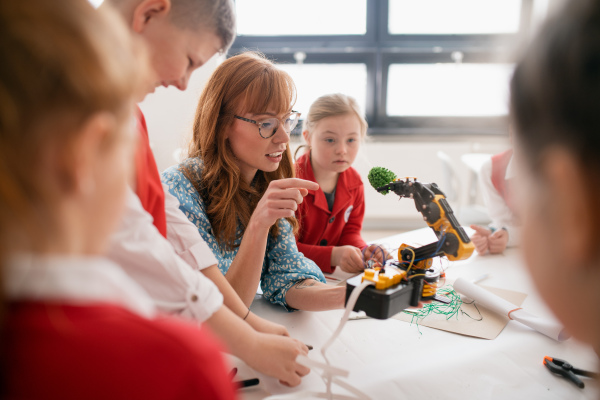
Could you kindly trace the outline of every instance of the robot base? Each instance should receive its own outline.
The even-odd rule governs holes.
[[[409,307],[414,307],[418,306],[422,291],[423,281],[419,279],[415,279],[409,283],[400,283],[389,288],[381,290],[371,286],[367,286],[359,296],[355,305],[353,311],[363,311],[370,317],[378,319],[387,319]],[[346,304],[352,291],[362,283],[362,274],[355,277],[348,279],[346,283]]]

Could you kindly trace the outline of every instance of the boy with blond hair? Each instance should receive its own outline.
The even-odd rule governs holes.
[[[306,354],[308,350],[305,345],[289,337],[286,328],[260,318],[250,312],[248,305],[243,303],[218,269],[216,260],[196,229],[178,208],[178,201],[163,190],[155,161],[149,143],[145,121],[140,111],[137,122],[140,138],[135,164],[136,171],[134,192],[129,193],[126,214],[117,233],[112,237],[110,255],[134,279],[148,292],[161,310],[200,322],[205,321],[225,343],[231,352],[256,370],[279,379],[283,383],[294,387],[309,370],[295,361],[297,355]],[[147,90],[150,94],[158,86],[173,86],[185,91],[192,72],[204,64],[215,54],[225,52],[235,38],[235,20],[232,0],[109,0],[102,7],[114,6],[125,19],[133,34],[146,46],[154,76]]]

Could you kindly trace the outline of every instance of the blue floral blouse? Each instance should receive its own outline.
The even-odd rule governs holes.
[[[272,303],[281,305],[289,311],[294,310],[286,304],[286,293],[296,282],[308,279],[313,279],[325,283],[325,279],[319,267],[311,260],[298,251],[295,238],[290,223],[283,218],[278,221],[279,232],[276,238],[268,236],[266,251],[261,274],[261,287],[264,297]],[[200,176],[202,169],[202,161],[197,158],[190,158],[175,166],[170,167],[162,173],[162,181],[168,188],[169,192],[179,200],[180,208],[190,221],[196,225],[202,237],[211,249],[218,261],[218,266],[223,274],[227,272],[239,249],[241,238],[234,242],[238,246],[231,250],[219,245],[212,231],[203,201],[191,182],[186,177],[180,169],[184,165],[189,169],[196,172]],[[242,228],[238,227],[238,234]]]

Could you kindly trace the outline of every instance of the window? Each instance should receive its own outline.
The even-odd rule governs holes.
[[[306,115],[309,106],[318,96],[339,91],[352,96],[362,105],[369,124],[369,134],[505,134],[507,121],[508,83],[514,67],[514,49],[521,38],[526,36],[533,0],[305,0],[301,2],[285,0],[237,0],[238,36],[230,51],[232,55],[249,49],[258,50],[277,63],[292,76],[298,88],[297,110]]]
[[[389,68],[386,115],[397,117],[406,116],[432,116],[462,117],[475,116],[481,117],[488,116],[502,116],[508,113],[508,85],[513,69],[512,65],[506,64],[443,63],[433,64],[391,64]]]
[[[520,0],[389,0],[389,17],[388,21],[390,34],[423,34],[427,35],[434,34],[494,34],[517,33],[519,29],[521,5]]]
[[[329,93],[343,93],[355,98],[364,111],[366,103],[367,69],[365,64],[344,63],[342,64],[282,64],[281,68],[290,74],[294,81],[298,89],[298,95],[295,109],[300,110],[306,115],[312,102],[320,96]]]
[[[270,36],[293,35],[301,36],[324,35],[364,35],[366,31],[366,0],[304,0],[300,1],[284,0],[236,0],[236,13],[238,17],[237,33],[241,36]]]

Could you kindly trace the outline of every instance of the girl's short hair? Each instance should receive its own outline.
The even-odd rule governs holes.
[[[194,172],[183,167],[182,171],[200,194],[206,206],[206,210],[215,236],[219,242],[232,249],[236,240],[242,235],[258,202],[272,180],[294,177],[294,171],[291,154],[288,146],[277,170],[272,172],[259,171],[251,186],[241,179],[241,173],[232,150],[226,137],[226,132],[233,126],[235,114],[273,112],[279,115],[290,112],[296,100],[296,89],[292,78],[259,53],[253,52],[246,52],[227,59],[216,68],[203,91],[198,104],[193,129],[193,136],[188,149],[188,157],[199,157],[203,164],[202,177],[195,176]],[[287,218],[296,232],[298,226],[294,217]],[[275,223],[269,232],[275,236],[278,232],[278,227]],[[242,225],[242,232],[236,235],[238,223]],[[256,134],[259,138],[258,128]]]
[[[361,138],[365,138],[368,127],[367,122],[363,115],[357,102],[353,97],[339,93],[324,95],[315,100],[310,107],[303,124],[303,130],[308,131],[310,136],[317,123],[323,119],[328,117],[352,114],[358,118],[361,130]]]

